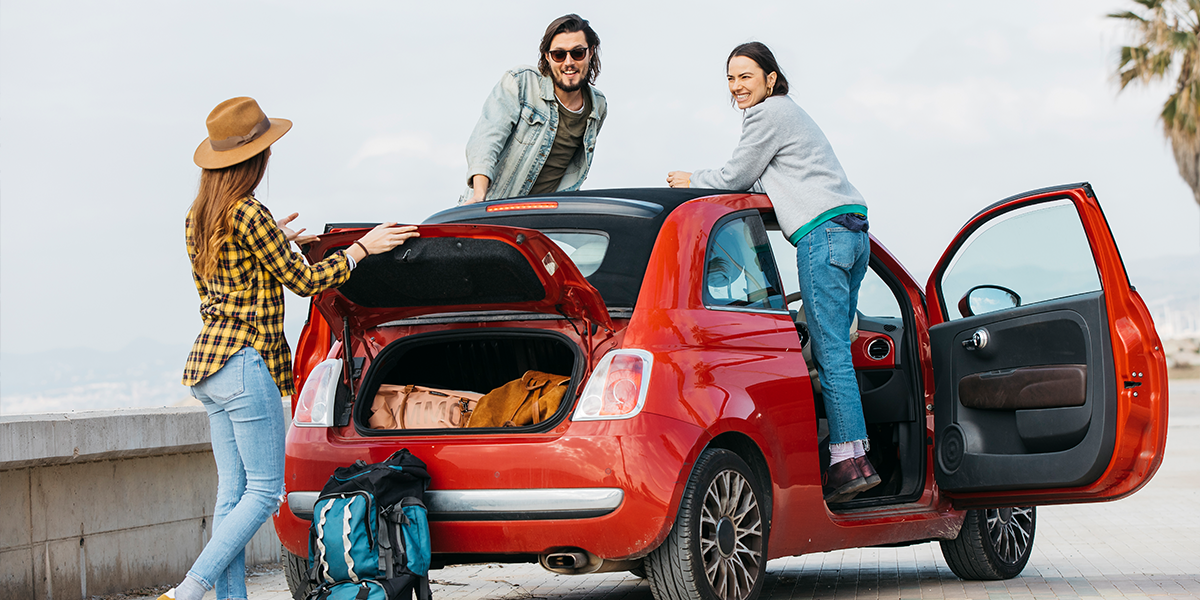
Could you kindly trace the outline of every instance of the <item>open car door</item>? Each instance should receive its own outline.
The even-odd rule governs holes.
[[[935,478],[941,490],[959,508],[1052,504],[1109,500],[1129,495],[1147,482],[1160,465],[1165,445],[1168,395],[1165,355],[1146,306],[1131,286],[1107,223],[1089,183],[1033,191],[998,202],[975,216],[958,234],[933,271],[926,288],[935,379]]]

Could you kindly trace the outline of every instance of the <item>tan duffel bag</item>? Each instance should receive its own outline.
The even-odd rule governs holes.
[[[459,428],[465,426],[473,410],[483,394],[471,392],[445,390],[413,385],[398,385],[384,384],[379,387],[372,406],[372,415],[368,421],[371,429],[410,429]]]
[[[480,399],[470,417],[467,427],[508,427],[529,425],[539,423],[556,412],[569,385],[570,377],[535,371],[527,371],[522,378],[510,382],[489,392]]]

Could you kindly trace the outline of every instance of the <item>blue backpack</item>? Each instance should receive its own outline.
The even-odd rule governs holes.
[[[431,553],[427,514],[422,498],[430,479],[423,463],[404,448],[382,462],[369,465],[360,460],[351,466],[338,468],[323,489],[314,506],[313,520],[310,527],[309,580],[316,588],[308,595],[311,600],[337,600],[353,598],[360,600],[398,600],[416,595],[417,600],[431,600],[428,576]]]

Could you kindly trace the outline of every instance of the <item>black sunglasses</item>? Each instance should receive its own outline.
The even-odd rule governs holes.
[[[576,61],[582,61],[587,55],[589,49],[585,47],[568,50],[553,50],[546,52],[554,62],[559,63],[563,62],[566,58],[567,54],[570,54],[571,58]]]

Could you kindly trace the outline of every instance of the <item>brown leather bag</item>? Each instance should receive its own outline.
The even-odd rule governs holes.
[[[384,384],[379,387],[372,406],[372,414],[368,422],[372,429],[402,429],[457,428],[465,426],[473,409],[483,395],[478,393],[446,390],[413,385],[398,385]]]
[[[527,371],[522,377],[493,390],[479,399],[467,425],[472,428],[487,427],[509,427],[529,425],[539,423],[556,412],[569,385],[570,377],[535,371]]]

